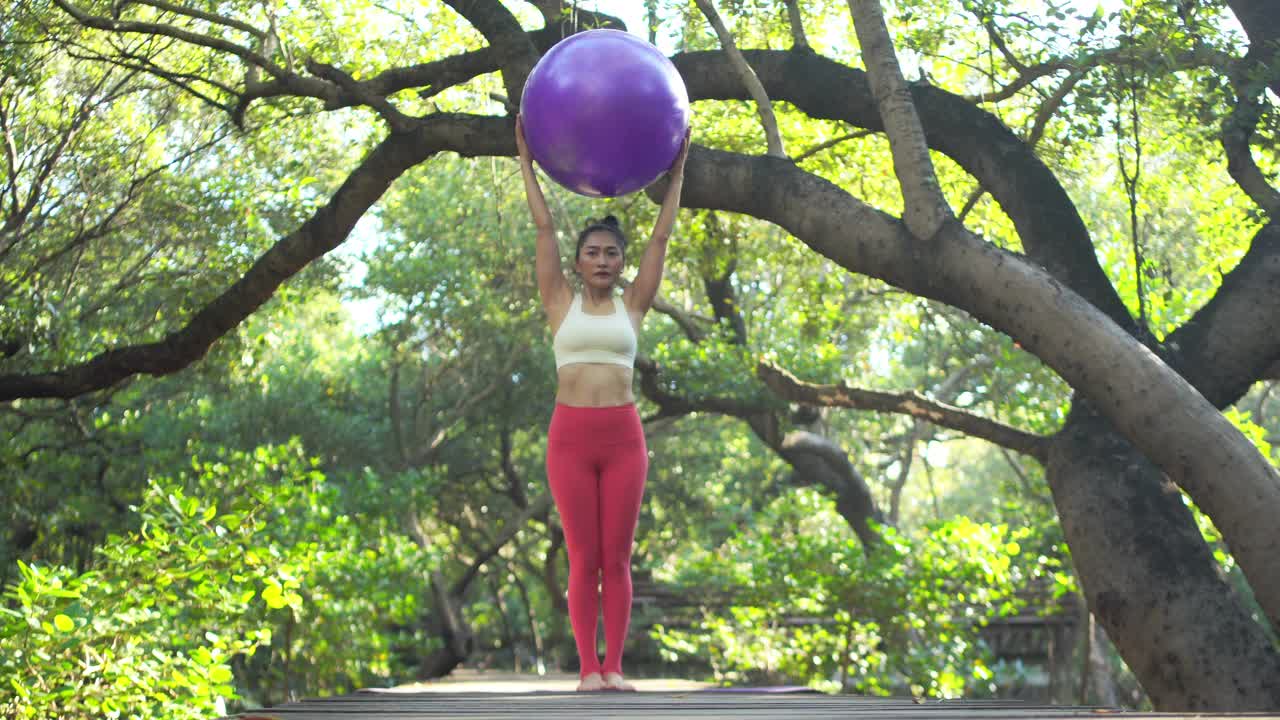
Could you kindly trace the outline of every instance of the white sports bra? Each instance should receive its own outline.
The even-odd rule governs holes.
[[[613,299],[615,312],[608,315],[589,315],[581,309],[582,295],[575,294],[568,311],[552,340],[557,369],[572,363],[603,363],[633,367],[637,348],[637,340],[634,328],[621,298],[615,295]]]

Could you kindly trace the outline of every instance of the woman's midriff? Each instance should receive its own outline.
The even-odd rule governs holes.
[[[558,371],[558,386],[556,401],[564,405],[584,407],[604,407],[630,404],[635,402],[632,386],[633,370],[621,365],[589,363],[573,363],[562,367]]]

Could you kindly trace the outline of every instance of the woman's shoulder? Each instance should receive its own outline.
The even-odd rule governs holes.
[[[635,299],[633,289],[635,285],[627,285],[617,297],[623,305],[632,314],[642,314],[648,309],[642,309],[634,307]]]
[[[544,308],[553,333],[557,332],[564,320],[572,310],[579,297],[577,293],[570,288],[566,288],[565,292],[557,297],[544,299]]]

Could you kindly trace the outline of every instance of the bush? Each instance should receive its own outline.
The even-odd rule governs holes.
[[[97,553],[99,561],[92,571],[78,575],[67,568],[20,564],[20,579],[6,589],[0,636],[0,715],[18,718],[207,718],[262,701],[266,695],[349,689],[353,683],[386,681],[391,673],[388,625],[411,624],[419,610],[419,597],[409,591],[430,565],[415,546],[336,510],[340,497],[294,444],[248,452],[214,452],[212,462],[193,461],[193,473],[152,480],[137,512],[139,530],[111,538]]]
[[[1020,548],[1006,528],[959,519],[931,525],[919,538],[908,538],[887,527],[880,528],[883,543],[868,554],[821,498],[803,492],[779,501],[759,523],[674,573],[676,584],[706,588],[709,582],[730,599],[724,609],[707,608],[702,621],[692,630],[656,629],[655,637],[664,647],[668,661],[691,657],[710,663],[719,681],[739,683],[791,681],[827,690],[879,694],[909,692],[917,696],[956,697],[983,686],[991,677],[978,631],[987,619],[998,613],[1013,611],[1013,562]]]

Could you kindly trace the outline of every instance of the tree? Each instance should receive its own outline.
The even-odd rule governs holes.
[[[855,0],[849,4],[867,74],[815,52],[793,22],[794,50],[742,52],[772,103],[787,102],[812,119],[833,119],[887,135],[905,207],[898,219],[790,159],[695,147],[689,158],[684,194],[686,207],[745,214],[774,223],[840,267],[952,306],[1005,334],[1064,378],[1076,393],[1070,418],[1048,441],[1046,474],[1091,607],[1159,708],[1237,710],[1280,706],[1280,658],[1267,633],[1280,624],[1280,542],[1270,522],[1280,504],[1278,473],[1220,413],[1280,361],[1273,276],[1280,229],[1272,219],[1253,235],[1249,250],[1191,320],[1159,339],[1130,311],[1097,260],[1094,240],[1058,179],[1033,151],[1033,143],[1014,134],[981,104],[1009,97],[1060,71],[1069,76],[1044,106],[1050,118],[1075,83],[1095,68],[1135,63],[1156,47],[1163,77],[1188,68],[1225,77],[1232,111],[1206,104],[1208,116],[1225,115],[1223,143],[1234,176],[1262,213],[1274,212],[1270,187],[1251,152],[1262,117],[1271,117],[1260,88],[1277,85],[1272,73],[1276,27],[1262,0],[1235,0],[1229,4],[1252,42],[1246,56],[1214,46],[1216,6],[1182,3],[1172,16],[1164,6],[1142,4],[1116,21],[1129,42],[1025,65],[1001,38],[1000,6],[971,5],[1015,80],[968,99],[925,81],[906,84],[878,3]],[[176,85],[244,126],[317,99],[325,110],[358,107],[373,111],[387,130],[323,205],[287,232],[231,285],[161,337],[105,344],[87,361],[44,355],[0,378],[0,399],[70,397],[112,386],[138,373],[165,374],[191,364],[302,269],[345,241],[356,222],[404,171],[438,152],[506,156],[514,153],[510,112],[537,54],[577,25],[617,21],[582,11],[563,16],[559,2],[534,2],[548,25],[530,33],[496,0],[447,0],[480,36],[452,55],[404,66],[326,45],[297,26],[248,7],[201,8],[141,3],[119,8],[52,0],[93,42],[97,58]],[[945,155],[972,176],[1014,222],[1023,253],[996,247],[965,226],[941,189],[931,151]],[[694,100],[746,100],[750,95],[724,50],[680,52],[675,59]],[[1263,611],[1260,619],[1226,583],[1184,503],[1182,491],[1215,521]],[[446,91],[475,80],[471,86],[502,95],[456,109]],[[137,51],[122,44],[131,37],[154,43]],[[183,57],[203,58],[205,65],[174,66]],[[65,22],[51,33],[67,46]],[[243,68],[241,80],[229,82],[231,67]],[[487,85],[497,69],[502,88]],[[421,19],[442,20],[434,8]],[[338,55],[338,65],[316,60]]]

